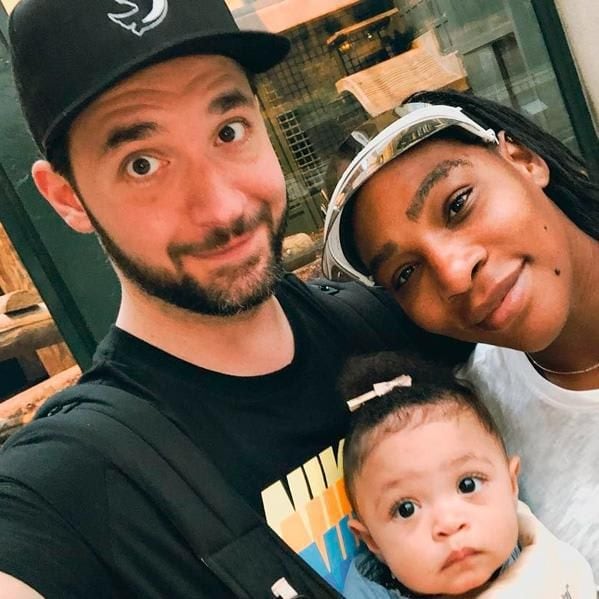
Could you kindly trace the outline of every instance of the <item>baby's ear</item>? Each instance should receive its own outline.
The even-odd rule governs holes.
[[[509,458],[508,465],[508,469],[512,486],[513,494],[516,500],[518,500],[518,494],[519,490],[518,479],[520,472],[521,462],[519,456],[515,455]]]
[[[358,539],[364,542],[372,553],[382,560],[382,557],[378,546],[371,535],[367,527],[358,519],[353,517],[348,520],[348,525],[350,529]]]

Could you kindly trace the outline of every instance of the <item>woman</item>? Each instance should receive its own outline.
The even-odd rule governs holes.
[[[550,530],[585,554],[599,580],[599,433],[599,186],[591,180],[582,162],[560,142],[511,109],[477,97],[451,92],[420,92],[410,101],[425,103],[392,124],[370,141],[345,171],[333,193],[325,225],[326,246],[323,266],[328,277],[337,269],[368,284],[385,285],[413,321],[427,330],[479,344],[461,374],[475,384],[501,424],[510,451],[520,454],[523,460],[522,497]]]

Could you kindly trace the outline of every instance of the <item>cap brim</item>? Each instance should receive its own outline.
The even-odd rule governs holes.
[[[288,39],[280,35],[259,31],[240,31],[234,32],[213,33],[202,36],[188,36],[177,39],[171,39],[161,47],[157,47],[151,54],[132,58],[130,61],[123,61],[116,69],[102,73],[102,77],[88,88],[85,95],[80,96],[60,114],[48,128],[42,144],[46,154],[51,148],[53,141],[67,129],[74,118],[99,95],[129,75],[140,69],[155,63],[172,58],[195,54],[222,55],[234,60],[250,73],[255,74],[263,73],[282,61],[290,50],[290,43]]]

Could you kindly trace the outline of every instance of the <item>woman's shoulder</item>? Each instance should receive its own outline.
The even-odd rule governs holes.
[[[476,346],[464,368],[469,369],[497,367],[507,364],[520,364],[527,359],[524,352],[510,348],[480,343],[479,342]]]
[[[456,373],[459,378],[471,382],[477,386],[484,382],[493,386],[498,385],[502,387],[508,385],[535,387],[541,378],[528,359],[526,353],[520,350],[481,343],[477,345],[469,359]]]

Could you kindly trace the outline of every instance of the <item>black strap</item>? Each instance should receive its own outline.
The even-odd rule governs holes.
[[[424,331],[410,320],[391,297],[379,287],[368,287],[358,282],[340,282],[323,279],[316,279],[304,286],[314,301],[328,309],[329,319],[357,350],[369,352],[393,349],[418,352],[427,358],[448,365],[455,365],[466,361],[475,346],[471,344]]]
[[[384,348],[397,347],[406,336],[406,326],[407,320],[397,306],[379,292],[358,283],[352,282],[343,283],[330,281],[323,279],[312,280],[306,287],[311,292],[312,300],[318,302],[329,310],[329,319],[351,342],[353,347],[373,351],[376,347]]]
[[[284,577],[301,597],[340,599],[341,595],[334,590],[300,557],[293,552],[270,528],[263,518],[253,510],[224,479],[212,462],[180,429],[148,401],[120,389],[91,383],[82,383],[62,392],[43,406],[37,418],[62,414],[60,425],[63,432],[73,431],[73,436],[99,451],[148,495],[188,543],[194,553],[232,592],[232,597],[247,599],[272,598],[271,587],[277,580]]]

